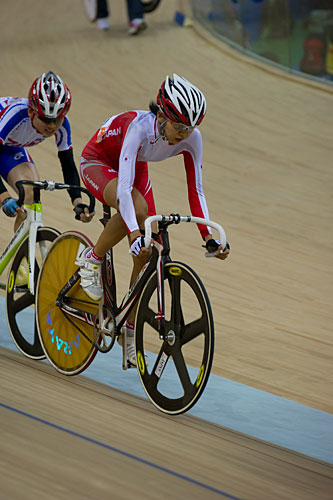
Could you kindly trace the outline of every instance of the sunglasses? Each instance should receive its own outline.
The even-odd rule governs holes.
[[[171,121],[171,123],[174,129],[178,132],[191,132],[193,131],[195,127],[193,126],[187,126],[183,124]]]
[[[55,123],[57,125],[61,123],[63,119],[63,117],[59,118],[53,118],[43,117],[38,115],[38,119],[42,121],[43,123],[48,124]]]

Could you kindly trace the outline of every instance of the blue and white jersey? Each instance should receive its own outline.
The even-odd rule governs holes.
[[[9,146],[30,147],[43,142],[46,138],[34,128],[28,114],[28,99],[11,97],[0,97],[0,144]],[[69,121],[67,117],[65,117],[63,124],[54,134],[58,151],[64,151],[72,148],[71,137],[71,133]]]

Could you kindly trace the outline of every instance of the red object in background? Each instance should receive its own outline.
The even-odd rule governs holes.
[[[304,43],[304,55],[301,61],[300,66],[300,71],[307,73],[317,76],[322,76],[325,72],[325,45],[323,41],[319,38],[315,36],[309,36]]]

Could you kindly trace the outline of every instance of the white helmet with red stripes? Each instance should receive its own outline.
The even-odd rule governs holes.
[[[69,109],[71,104],[71,93],[60,77],[51,71],[43,74],[34,81],[29,92],[29,105],[38,115],[42,117],[55,119],[65,116]]]
[[[168,120],[185,124],[183,125],[194,127],[200,124],[206,112],[206,101],[202,92],[195,86],[186,79],[175,74],[173,74],[173,79],[167,76],[158,93],[157,102],[162,112]]]

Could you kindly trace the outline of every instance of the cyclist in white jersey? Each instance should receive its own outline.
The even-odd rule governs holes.
[[[18,207],[16,200],[11,197],[1,178],[5,180],[11,188],[17,192],[15,184],[18,180],[39,180],[38,172],[29,153],[26,148],[39,144],[47,138],[54,135],[65,183],[76,185],[80,185],[80,179],[74,162],[71,138],[70,124],[66,115],[71,105],[71,93],[59,76],[50,71],[43,74],[34,81],[30,89],[28,99],[12,97],[0,97],[0,204],[4,213],[8,216],[13,217],[17,216],[14,225],[15,231],[26,216],[23,208]],[[75,211],[83,222],[89,222],[94,214],[89,214],[88,206],[82,203],[80,191],[76,189],[70,189],[69,193]],[[25,185],[25,203],[32,204],[32,187]]]
[[[189,202],[192,215],[208,219],[209,215],[202,185],[202,135],[196,127],[201,123],[206,111],[206,101],[201,91],[184,78],[174,74],[172,79],[167,76],[159,91],[156,102],[150,103],[150,111],[131,111],[110,117],[94,135],[83,150],[80,165],[81,176],[86,187],[104,204],[111,206],[117,210],[103,230],[95,246],[84,251],[80,261],[81,287],[94,300],[99,300],[102,294],[100,265],[106,252],[127,235],[134,264],[131,281],[133,283],[144,263],[148,260],[151,250],[145,248],[142,233],[146,217],[156,214],[151,184],[149,179],[147,161],[158,162],[177,155],[183,155],[187,180]],[[229,255],[229,248],[223,249],[220,242],[213,239],[209,226],[198,225],[199,230],[207,248],[218,250],[216,257],[223,260]],[[135,366],[134,331],[135,307],[131,312],[126,325],[128,342],[127,351],[129,361]]]

